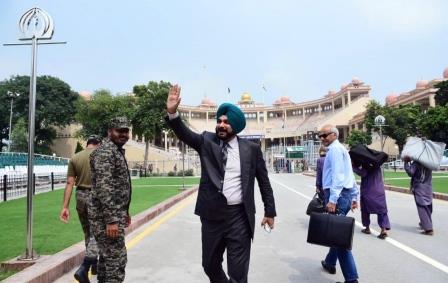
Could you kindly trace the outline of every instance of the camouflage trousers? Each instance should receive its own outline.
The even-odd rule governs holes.
[[[123,282],[125,278],[125,269],[127,262],[127,252],[125,244],[125,236],[123,223],[119,222],[119,236],[113,239],[106,236],[106,224],[101,218],[97,218],[92,214],[90,219],[92,227],[92,231],[96,238],[99,250],[99,257],[97,271],[98,269],[97,279],[99,283],[105,282],[110,283],[114,283]]]
[[[98,255],[98,248],[97,243],[92,233],[88,218],[88,206],[90,194],[90,190],[76,190],[76,207],[79,218],[84,234],[86,248],[86,252],[85,256],[90,259],[97,259]]]
[[[115,239],[112,239],[105,236],[105,233],[100,233],[103,234],[98,237],[99,254],[98,267],[98,271],[97,278],[99,283],[105,282],[109,283],[114,283],[123,282],[125,278],[125,269],[127,262],[127,251],[126,249],[124,235],[122,235]]]

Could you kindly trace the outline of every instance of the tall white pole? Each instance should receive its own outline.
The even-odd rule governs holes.
[[[36,74],[37,66],[36,62],[37,58],[37,41],[36,37],[33,37],[32,42],[32,58],[31,71],[30,84],[29,107],[29,112],[28,139],[28,165],[27,200],[27,240],[26,253],[25,255],[26,259],[34,259],[32,236],[33,232],[32,228],[33,218],[33,204],[34,182],[33,174],[34,164],[34,149],[35,127],[35,118],[36,96]]]
[[[11,141],[12,139],[11,140],[12,129],[11,131],[12,127],[12,123],[13,107],[13,100],[14,100],[13,96],[11,96],[11,100],[10,113],[9,130],[8,139],[9,139],[8,148],[8,152],[12,151],[11,150]]]

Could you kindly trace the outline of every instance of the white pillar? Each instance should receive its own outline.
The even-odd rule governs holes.
[[[167,133],[168,132],[164,131],[164,137],[165,151],[168,151],[168,146]]]
[[[429,105],[430,107],[434,107],[436,106],[435,103],[435,94],[431,94],[429,97]]]

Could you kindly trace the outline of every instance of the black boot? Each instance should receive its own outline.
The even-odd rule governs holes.
[[[95,259],[91,261],[91,274],[93,275],[97,275],[97,259]]]
[[[81,265],[75,273],[74,276],[76,280],[80,283],[90,283],[90,281],[88,275],[88,268],[87,268],[83,265]]]

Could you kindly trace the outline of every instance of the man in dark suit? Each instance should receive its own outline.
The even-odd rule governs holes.
[[[202,264],[205,272],[212,283],[237,282],[247,282],[251,243],[254,233],[255,219],[254,182],[256,177],[264,204],[264,217],[261,223],[267,229],[273,229],[276,214],[273,193],[260,146],[249,141],[240,138],[236,135],[244,129],[246,123],[244,113],[236,106],[229,103],[222,104],[217,111],[217,125],[214,133],[204,131],[200,134],[195,133],[185,126],[178,114],[177,109],[180,102],[180,87],[176,85],[169,90],[167,102],[167,122],[178,138],[197,151],[201,160],[201,178],[195,210],[195,214],[200,215],[202,226]],[[223,254],[227,248],[228,278],[222,268]]]

